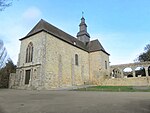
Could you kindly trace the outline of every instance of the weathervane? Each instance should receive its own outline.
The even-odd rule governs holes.
[[[82,17],[84,17],[84,12],[82,10]]]

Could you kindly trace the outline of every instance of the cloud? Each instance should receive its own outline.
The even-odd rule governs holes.
[[[42,14],[40,10],[36,7],[30,7],[26,10],[25,11],[23,14],[23,18],[27,20],[31,20],[29,21],[33,20],[38,19],[41,15]]]
[[[17,64],[18,56],[20,47],[20,43],[19,39],[25,36],[29,31],[29,29],[31,29],[35,23],[40,18],[42,14],[40,10],[36,7],[29,7],[28,9],[24,10],[25,11],[21,14],[18,14],[17,17],[19,18],[13,18],[13,16],[10,20],[10,18],[5,18],[1,20],[4,20],[0,22],[1,27],[0,28],[0,39],[4,41],[4,46],[6,47],[8,54],[15,64]]]

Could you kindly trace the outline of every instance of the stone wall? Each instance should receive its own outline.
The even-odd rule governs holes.
[[[9,88],[14,88],[15,85],[17,85],[17,81],[15,80],[17,80],[17,76],[16,73],[11,73],[9,77]]]
[[[43,59],[46,57],[44,56],[45,50],[45,37],[44,32],[40,32],[40,33],[34,35],[29,38],[27,38],[22,41],[21,42],[20,48],[20,52],[18,61],[16,75],[17,73],[19,83],[18,84],[19,87],[17,88],[25,89],[29,88],[30,89],[39,89],[43,88],[44,81],[43,78],[44,73],[42,65],[43,66],[45,66],[41,64],[43,64]],[[26,49],[28,46],[28,45],[31,41],[33,44],[33,62],[27,63],[25,63],[26,55]],[[25,71],[30,69],[31,70],[31,74],[30,81],[28,85],[25,85]]]
[[[150,84],[150,77],[140,77],[138,78],[118,78],[104,79],[106,80],[102,82],[104,83],[100,85],[107,86],[149,86]]]
[[[25,39],[22,41],[21,42],[20,48],[20,52],[17,66],[20,67],[25,66],[23,67],[30,66],[32,63],[32,65],[37,64],[42,64],[43,54],[43,53],[45,50],[44,51],[45,35],[44,37],[43,32],[41,32],[39,33],[34,35],[30,37]],[[26,55],[26,48],[29,46],[27,45],[31,42],[33,43],[34,51],[35,49],[33,56],[33,62],[31,63],[25,63]]]
[[[89,56],[88,52],[85,51],[78,48],[63,41],[53,36],[46,33],[45,32],[46,38],[46,60],[44,64],[45,64],[45,73],[46,71],[45,78],[45,86],[48,90],[48,88],[58,87],[62,87],[76,85],[82,85],[85,83],[89,81]],[[78,65],[75,65],[75,54],[79,55],[78,56]]]
[[[90,63],[90,80],[91,80],[93,84],[101,84],[106,77],[109,76],[110,72],[109,69],[110,71],[109,60],[109,56],[103,52],[101,51],[98,51],[90,53],[89,59]],[[107,64],[104,63],[106,62]]]

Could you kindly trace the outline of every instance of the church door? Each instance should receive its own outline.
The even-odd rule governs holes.
[[[31,70],[26,70],[25,77],[25,84],[29,84],[30,76],[30,74]]]

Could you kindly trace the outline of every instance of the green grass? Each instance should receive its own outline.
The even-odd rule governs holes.
[[[110,92],[150,92],[150,87],[141,87],[137,86],[139,87],[135,86],[137,87],[131,86],[92,86],[94,87],[89,87],[85,88],[75,89],[75,91],[95,91]]]

